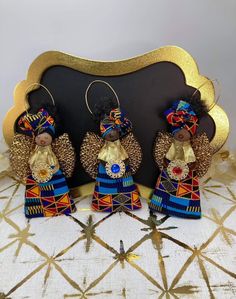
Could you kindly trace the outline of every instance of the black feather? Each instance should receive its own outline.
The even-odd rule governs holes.
[[[209,111],[208,110],[206,103],[205,105],[205,101],[202,100],[198,97],[194,97],[190,98],[181,98],[181,100],[182,100],[189,103],[199,119],[205,114]]]
[[[109,115],[111,110],[117,108],[118,106],[115,100],[109,97],[102,97],[99,102],[95,104],[93,113],[95,121],[99,122],[100,121],[106,116]]]

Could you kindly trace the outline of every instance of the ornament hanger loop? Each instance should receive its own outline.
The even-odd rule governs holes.
[[[193,93],[191,97],[191,100],[197,92],[200,91],[201,88],[207,84],[209,84],[209,80],[213,85],[214,86],[213,82],[215,82],[217,85],[219,89],[219,91],[216,99],[212,104],[209,108],[208,106],[208,112],[217,104],[220,98],[221,94],[221,85],[218,79],[206,79]],[[215,88],[214,89],[215,91]]]
[[[117,94],[113,88],[108,82],[101,80],[95,80],[91,82],[88,86],[85,93],[85,100],[87,108],[92,115],[93,115],[93,113],[90,107],[89,108],[88,99],[88,92],[92,85],[96,83],[102,83],[108,86],[115,96],[117,101],[118,106],[119,108],[120,104],[119,99]]]
[[[40,86],[46,90],[46,91],[49,95],[51,99],[54,106],[55,106],[55,101],[51,93],[48,89],[48,88],[43,85],[39,83],[34,83],[30,84],[27,88],[25,92],[26,94],[25,109],[25,110],[28,115],[27,107],[27,103],[29,108],[28,96],[29,92],[29,90],[32,88],[30,87],[36,86]]]

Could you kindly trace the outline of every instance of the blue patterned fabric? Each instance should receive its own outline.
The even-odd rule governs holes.
[[[130,120],[126,117],[125,116],[123,111],[118,108],[114,108],[116,109],[112,109],[109,116],[104,117],[104,119],[100,122],[100,126],[101,136],[104,138],[110,131],[114,130],[118,130],[120,134],[120,138],[124,136],[132,130],[132,124]]]
[[[48,182],[44,183],[37,183],[34,178],[30,175],[28,176],[26,184],[25,199],[25,214],[27,218],[41,217],[52,216],[57,216],[61,214],[70,214],[75,210],[75,206],[73,201],[69,195],[69,190],[66,181],[65,177],[61,170],[58,170]]]
[[[96,179],[96,182],[95,191],[100,193],[107,194],[115,194],[123,192],[131,192],[135,190],[136,190],[136,186],[134,183],[132,175],[131,177],[130,169],[128,165],[126,167],[126,171],[125,175],[121,178],[114,179],[107,175],[105,167],[101,162],[98,167],[98,175]]]
[[[192,135],[194,135],[198,126],[198,118],[194,111],[193,110],[190,104],[185,101],[181,100],[176,100],[178,101],[175,101],[172,107],[164,112],[164,114],[166,117],[167,122],[170,124],[170,128],[173,135],[174,134],[180,130],[184,128],[189,131]]]
[[[163,169],[160,174],[153,194],[151,200],[149,204],[150,209],[155,212],[156,211],[166,214],[186,218],[200,218],[201,216],[200,196],[198,179],[194,171],[190,171],[187,177],[183,180],[177,181],[170,179],[167,173],[166,169]]]
[[[98,167],[98,174],[96,180],[95,188],[93,196],[92,204],[92,208],[97,211],[102,211],[109,212],[118,211],[124,209],[129,210],[133,210],[141,208],[141,202],[139,196],[139,192],[134,182],[130,171],[130,167],[126,164],[126,171],[123,177],[114,179],[109,176],[106,172],[105,166],[101,162]]]
[[[40,134],[44,132],[52,131],[50,132],[55,135],[55,122],[54,120],[44,108],[41,108],[36,114],[32,114],[26,113],[19,119],[18,124],[21,129],[26,133],[31,134],[32,136]]]

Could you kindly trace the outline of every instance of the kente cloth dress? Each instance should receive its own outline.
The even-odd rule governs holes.
[[[181,217],[186,218],[200,218],[201,216],[200,194],[199,189],[199,180],[195,170],[190,170],[186,178],[182,180],[175,180],[170,178],[167,171],[167,167],[164,166],[162,169],[157,181],[149,206],[152,211],[157,211],[168,215],[172,215]],[[196,161],[195,155],[191,145],[190,141],[185,142],[181,142],[174,139],[168,151],[165,156],[168,162],[173,161],[177,159],[181,160],[187,163],[191,163]]]
[[[93,195],[92,204],[92,208],[97,211],[111,212],[116,211],[131,210],[135,210],[141,208],[141,203],[138,189],[133,180],[128,160],[128,155],[126,152],[119,139],[113,142],[105,140],[105,143],[98,155],[98,160],[100,161],[98,165],[98,173],[96,179],[95,187]],[[120,169],[120,165],[119,161],[121,161],[125,164],[124,173],[122,177],[116,178],[112,178],[107,171],[106,166],[109,162],[111,166],[110,171],[116,174]]]
[[[32,153],[29,160],[30,168],[34,173],[35,175],[30,174],[26,180],[25,203],[25,214],[27,218],[42,217],[46,217],[57,216],[63,214],[67,215],[75,211],[75,206],[73,200],[70,198],[69,191],[64,174],[62,172],[59,168],[59,164],[57,158],[52,150],[51,145],[45,146],[44,147],[36,145],[35,149]],[[34,177],[38,175],[47,177],[49,175],[51,178],[47,181],[42,183],[38,183]],[[38,166],[40,165],[48,165],[44,168]]]

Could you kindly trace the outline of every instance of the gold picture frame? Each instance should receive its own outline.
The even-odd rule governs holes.
[[[3,122],[3,134],[7,144],[10,146],[14,133],[14,126],[16,119],[25,111],[26,93],[29,86],[35,82],[39,83],[44,72],[49,68],[56,65],[64,66],[89,74],[101,76],[116,76],[131,73],[153,64],[160,62],[170,62],[176,64],[182,71],[185,76],[186,84],[195,88],[199,88],[207,79],[210,84],[204,84],[201,88],[201,92],[202,98],[206,99],[207,105],[212,106],[215,99],[215,93],[213,84],[207,77],[203,76],[199,73],[198,67],[194,59],[188,52],[181,48],[176,46],[165,46],[147,53],[127,59],[118,61],[95,61],[73,56],[69,54],[57,51],[50,51],[43,53],[33,61],[29,68],[26,79],[17,84],[14,90],[14,105],[7,113]],[[219,150],[224,144],[227,139],[229,132],[229,123],[227,115],[219,105],[214,105],[209,114],[215,125],[215,134],[211,142],[215,152]],[[74,196],[90,194],[93,188],[93,182],[73,189]],[[151,192],[150,188],[140,186],[142,196],[148,197]],[[32,90],[39,88],[36,85]]]

